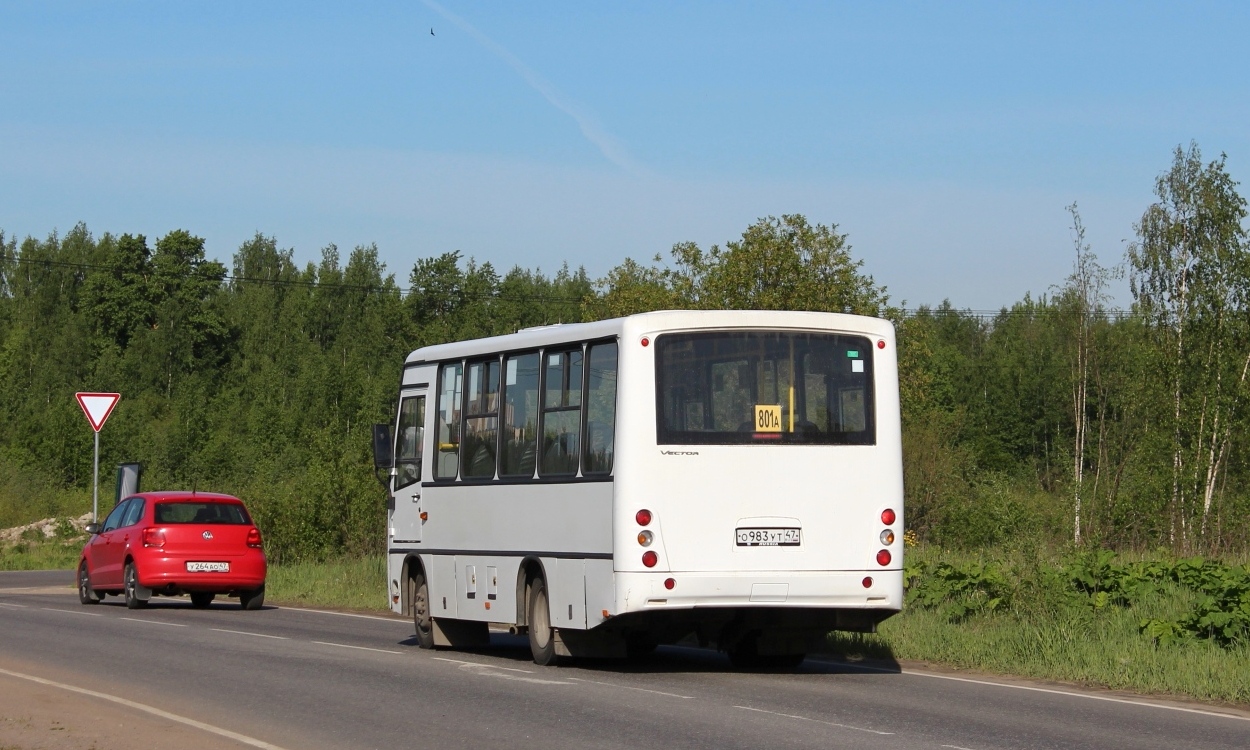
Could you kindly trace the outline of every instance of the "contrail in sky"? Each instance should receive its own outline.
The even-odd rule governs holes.
[[[472,37],[480,44],[503,61],[523,78],[527,84],[538,92],[554,107],[572,118],[577,124],[584,137],[600,150],[604,157],[622,169],[634,175],[640,175],[645,171],[631,159],[622,146],[596,121],[594,117],[566,98],[550,83],[509,51],[462,18],[432,0],[423,0],[426,5]]]

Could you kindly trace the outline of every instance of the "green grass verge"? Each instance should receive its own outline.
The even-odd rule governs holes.
[[[329,607],[383,612],[388,611],[386,599],[386,563],[384,555],[362,558],[346,558],[320,562],[290,563],[270,566],[266,584],[266,601],[271,603],[315,607]]]
[[[74,569],[77,564],[85,539],[75,539],[65,540],[54,539],[45,541],[37,540],[23,540],[10,544],[0,543],[0,570],[8,571]]]
[[[1094,598],[1059,589],[1054,571],[1062,569],[1063,561],[1015,554],[963,555],[937,550],[908,551],[916,561],[968,564],[988,563],[1004,573],[1003,604],[972,607],[928,606],[911,600],[902,613],[883,623],[876,635],[830,634],[830,652],[853,658],[914,660],[984,672],[1015,675],[1151,694],[1183,697],[1242,706],[1250,705],[1250,643],[1243,641],[1224,646],[1207,639],[1193,638],[1169,642],[1157,641],[1142,632],[1142,622],[1154,619],[1173,621],[1185,617],[1200,600],[1202,595],[1173,581],[1145,587],[1125,606],[1094,605]]]

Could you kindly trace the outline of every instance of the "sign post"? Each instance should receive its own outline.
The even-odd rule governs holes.
[[[98,479],[99,457],[99,433],[121,397],[119,393],[107,393],[77,392],[75,397],[87,418],[94,432],[93,496],[93,507],[92,522],[98,522]]]

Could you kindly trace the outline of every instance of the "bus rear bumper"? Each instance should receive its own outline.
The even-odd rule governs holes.
[[[903,597],[903,578],[901,569],[868,571],[773,571],[754,573],[665,572],[661,573],[615,572],[618,613],[714,607],[753,608],[879,609],[897,611],[901,609]],[[672,587],[665,585],[671,579]]]

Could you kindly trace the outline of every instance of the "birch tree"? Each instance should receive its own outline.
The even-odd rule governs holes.
[[[1246,318],[1250,304],[1250,267],[1242,221],[1246,215],[1246,201],[1236,191],[1237,184],[1225,169],[1225,157],[1204,164],[1196,143],[1186,150],[1176,147],[1172,168],[1157,179],[1155,192],[1159,200],[1150,206],[1135,227],[1137,238],[1127,249],[1136,309],[1147,318],[1161,374],[1168,388],[1171,443],[1170,539],[1176,548],[1188,550],[1204,536],[1220,476],[1227,458],[1234,421],[1243,403],[1250,358],[1250,338]]]

